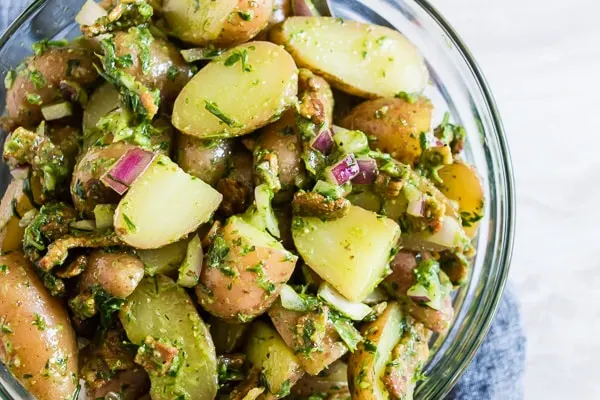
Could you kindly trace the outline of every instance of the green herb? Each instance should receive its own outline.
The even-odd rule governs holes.
[[[241,62],[243,72],[251,72],[254,68],[248,64],[249,58],[247,49],[243,49],[241,50],[236,50],[231,53],[227,58],[224,63],[225,66],[229,67],[234,65],[239,62]]]
[[[17,73],[16,71],[11,69],[7,73],[4,80],[4,84],[6,89],[7,90],[11,89],[13,85],[17,75]]]
[[[420,95],[416,94],[410,94],[404,91],[401,91],[394,96],[403,100],[404,100],[409,103],[412,104],[416,103]]]
[[[8,325],[10,324],[5,323],[4,318],[0,323],[0,331],[3,333],[12,333],[14,332],[10,326]]]
[[[365,341],[364,339],[363,345],[366,351],[372,353],[376,353],[377,349],[377,346],[371,341],[367,339]]]
[[[289,395],[291,391],[291,384],[290,379],[288,379],[282,383],[278,392],[276,396],[276,398],[281,399]]]
[[[243,127],[237,121],[230,117],[226,115],[220,110],[215,102],[210,102],[205,100],[205,109],[208,111],[229,127],[238,127],[236,128]]]
[[[275,291],[276,287],[274,283],[266,277],[263,266],[265,265],[262,261],[257,264],[253,266],[246,269],[246,271],[256,273],[258,277],[256,281],[258,286],[267,292],[267,294],[271,294]]]
[[[112,323],[113,315],[121,309],[125,302],[125,299],[113,296],[108,293],[100,286],[94,286],[92,289],[96,306],[99,312],[101,325],[104,330],[108,329]]]
[[[38,330],[43,331],[46,329],[46,323],[42,316],[36,313],[34,315],[34,320],[31,324],[38,327]]]
[[[9,270],[8,266],[5,264],[0,264],[0,273],[7,274]]]
[[[81,180],[77,179],[74,190],[76,195],[79,199],[84,201],[87,200],[87,193]]]
[[[42,100],[40,95],[39,94],[31,93],[27,93],[26,96],[27,101],[31,104],[34,105],[40,105],[42,104]]]
[[[376,41],[376,43],[380,46],[382,46],[388,39],[388,37],[386,36],[381,36],[383,37],[379,37]]]
[[[462,226],[467,227],[471,227],[476,223],[480,221],[483,218],[483,214],[478,214],[475,212],[471,213],[463,211],[462,213],[461,211]]]
[[[25,379],[29,379],[33,377],[33,375],[31,374],[23,374],[22,378]]]
[[[38,56],[42,54],[50,47],[64,47],[68,45],[68,41],[66,39],[58,40],[52,40],[44,39],[31,45],[34,54]]]
[[[194,12],[198,12],[200,8],[200,0],[193,0],[194,6]]]
[[[242,19],[246,21],[251,21],[254,17],[254,11],[252,10],[248,11],[238,11],[238,16]]]
[[[135,232],[137,231],[137,227],[127,215],[123,213],[123,218],[126,224],[129,231],[130,232]]]
[[[133,59],[130,53],[125,55],[121,56],[115,58],[116,65],[119,67],[123,68],[127,68],[132,66],[133,64]]]
[[[179,70],[174,66],[170,66],[168,70],[168,79],[172,81],[174,81],[179,73]]]
[[[81,62],[79,59],[69,59],[67,63],[67,69],[66,73],[68,77],[71,77],[73,74],[73,70],[78,67],[80,66]]]
[[[332,323],[334,328],[342,340],[346,345],[351,352],[355,351],[358,345],[363,339],[360,333],[348,319],[330,310],[329,317]]]
[[[149,29],[144,27],[138,28],[132,28],[137,34],[137,38],[136,45],[138,49],[140,61],[141,61],[142,73],[146,75],[150,73],[152,60],[149,47],[152,43],[154,39]]]
[[[423,152],[427,150],[429,146],[428,147],[429,141],[427,135],[427,133],[423,132],[422,131],[419,135],[419,139],[420,147],[422,151]]]
[[[35,88],[39,90],[40,89],[47,85],[47,82],[44,76],[40,71],[36,70],[30,72],[29,76],[29,80],[34,84]]]

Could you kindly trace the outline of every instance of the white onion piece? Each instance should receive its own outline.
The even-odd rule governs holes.
[[[442,228],[437,232],[424,238],[428,242],[448,248],[452,248],[463,247],[464,244],[468,239],[460,223],[454,218],[449,216],[445,216]]]
[[[107,11],[94,1],[92,0],[87,0],[82,7],[80,11],[75,18],[75,20],[80,26],[87,25],[91,25],[95,23],[97,19],[105,16],[108,14]]]
[[[365,304],[357,302],[352,302],[348,300],[328,284],[324,282],[320,286],[318,292],[318,297],[345,316],[353,320],[360,321],[372,312],[371,308]]]
[[[427,289],[422,286],[422,285],[417,284],[413,286],[407,291],[407,294],[411,299],[412,300],[419,303],[427,303],[431,301],[431,298]]]
[[[289,310],[301,312],[309,311],[305,301],[302,298],[290,285],[284,284],[281,289],[280,295],[280,299],[283,307]]]
[[[420,196],[419,198],[415,200],[411,200],[408,204],[407,209],[407,214],[416,217],[422,217],[423,215],[423,209],[424,203],[423,196]]]

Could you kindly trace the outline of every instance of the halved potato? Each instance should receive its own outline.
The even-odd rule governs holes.
[[[154,161],[130,188],[117,207],[114,218],[115,231],[121,240],[129,245],[139,249],[156,249],[177,241],[186,235],[195,230],[203,223],[209,220],[218,207],[222,199],[222,195],[200,179],[187,174],[176,164],[164,155],[158,155]]]
[[[51,296],[21,252],[13,252],[0,257],[1,270],[0,275],[0,359],[12,373],[37,400],[71,399],[76,389],[78,369],[78,352],[76,338],[67,312],[60,300]]]
[[[440,191],[450,199],[458,202],[460,212],[462,219],[462,224],[465,232],[470,238],[474,237],[477,231],[479,223],[484,211],[484,195],[481,181],[475,168],[465,163],[459,162],[442,167],[438,173],[444,183],[438,185]]]
[[[251,132],[279,118],[280,114],[295,102],[298,88],[298,75],[296,66],[291,56],[280,47],[268,42],[257,41],[238,46],[214,60],[195,75],[182,91],[175,102],[172,120],[174,126],[184,133],[201,138],[223,138],[240,136]]]
[[[313,217],[303,217],[295,216],[292,225],[293,238],[298,251],[304,260],[318,275],[329,283],[348,299],[359,302],[368,296],[384,277],[386,272],[391,250],[395,246],[400,234],[400,229],[397,223],[390,219],[356,206],[351,206],[347,215],[338,219],[326,221]]]
[[[354,108],[340,123],[342,127],[352,130],[360,130],[376,140],[370,141],[370,146],[388,153],[402,162],[409,164],[415,164],[418,160],[422,151],[420,143],[420,133],[430,131],[433,105],[427,98],[422,96],[412,100],[397,98],[386,98],[367,101]]]
[[[285,46],[300,66],[308,68],[327,79],[334,86],[350,94],[368,98],[392,97],[402,91],[410,93],[422,91],[427,84],[429,77],[424,60],[417,48],[398,32],[389,28],[336,18],[316,17],[290,17],[282,25],[271,30],[270,39],[274,42]]]
[[[179,348],[179,356],[183,358],[180,369],[175,376],[158,376],[151,374],[151,397],[155,400],[168,400],[179,398],[205,400],[213,400],[217,391],[217,363],[215,349],[208,328],[199,315],[191,299],[184,289],[177,286],[172,279],[159,275],[152,278],[146,278],[141,282],[120,311],[120,319],[130,341],[139,346],[148,337],[159,338],[172,343]]]
[[[22,241],[24,232],[24,228],[18,225],[20,220],[26,212],[34,208],[30,200],[24,191],[25,180],[13,180],[9,185],[5,192],[0,205],[0,251],[7,252],[17,250],[22,248]]]
[[[392,352],[395,346],[399,343],[403,333],[404,325],[404,316],[399,303],[394,302],[389,304],[382,315],[375,321],[363,327],[361,332],[365,340],[358,345],[358,349],[349,356],[348,363],[348,382],[352,399],[361,400],[384,400],[389,398],[382,379],[388,363],[392,360]]]
[[[284,397],[289,389],[301,378],[304,373],[296,357],[293,352],[285,343],[276,330],[262,321],[258,321],[253,324],[246,348],[246,355],[249,362],[256,368],[260,370],[267,384],[267,390],[276,398]]]

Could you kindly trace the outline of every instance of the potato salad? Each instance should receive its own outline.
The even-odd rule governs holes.
[[[434,121],[433,104],[423,93],[429,82],[429,71],[419,50],[399,32],[385,27],[320,15],[308,0],[88,0],[76,17],[82,35],[72,40],[44,39],[32,45],[32,54],[5,75],[6,105],[1,125],[6,135],[2,156],[12,175],[0,205],[0,360],[27,391],[38,400],[198,400],[355,399],[359,400],[412,399],[416,384],[425,378],[431,335],[445,335],[454,320],[453,291],[469,280],[478,225],[484,214],[483,188],[475,168],[463,160],[466,132],[448,113]]]

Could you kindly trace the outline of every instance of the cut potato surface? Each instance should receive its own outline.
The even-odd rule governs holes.
[[[392,97],[400,92],[421,92],[427,84],[429,77],[427,67],[419,51],[402,34],[389,28],[334,18],[312,17],[291,17],[280,26],[273,29],[270,37],[273,42],[284,45],[294,58],[299,66],[308,68],[327,79],[337,88],[351,94],[367,98]]]
[[[280,47],[268,42],[252,42],[234,48],[213,61],[199,72],[194,77],[184,88],[175,102],[172,120],[174,126],[185,134],[203,138],[223,138],[240,136],[251,132],[279,118],[282,112],[295,103],[298,84],[298,72],[292,57]]]
[[[24,228],[19,225],[20,220],[26,212],[34,208],[24,189],[25,180],[13,180],[9,185],[5,192],[0,205],[0,251],[7,252],[21,249],[23,236],[24,232]]]
[[[475,168],[465,163],[454,163],[441,168],[438,173],[443,183],[438,185],[441,192],[450,199],[458,202],[463,227],[466,234],[470,237],[474,237],[478,229],[479,221],[483,215],[484,207],[484,196],[482,184]]]
[[[139,249],[156,249],[177,241],[186,235],[195,230],[203,223],[209,220],[218,207],[222,199],[222,195],[200,179],[187,174],[166,156],[158,155],[151,165],[135,182],[120,202],[115,212],[114,221],[115,230],[120,239],[129,245]]]
[[[369,295],[380,281],[384,278],[391,251],[396,244],[400,234],[400,229],[397,223],[390,219],[353,205],[346,216],[334,220],[326,221],[313,217],[294,217],[292,228],[293,238],[298,251],[304,260],[318,275],[329,283],[349,300],[360,302]]]
[[[151,374],[151,396],[153,400],[171,400],[176,398],[202,400],[213,400],[217,391],[217,367],[215,349],[208,328],[199,315],[189,295],[172,280],[161,275],[151,278],[147,278],[141,282],[120,311],[120,319],[130,341],[139,346],[148,336],[167,341],[179,349],[179,355],[184,358],[179,371],[175,376],[158,376]]]

